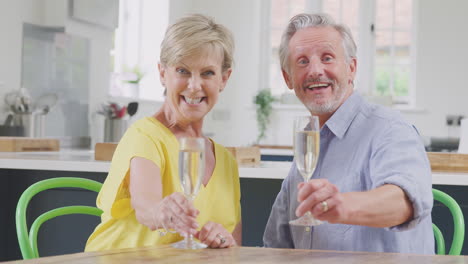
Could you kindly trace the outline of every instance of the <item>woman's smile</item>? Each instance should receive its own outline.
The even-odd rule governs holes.
[[[181,97],[185,102],[186,104],[191,105],[198,105],[202,103],[206,98],[207,97],[190,97],[182,95]]]

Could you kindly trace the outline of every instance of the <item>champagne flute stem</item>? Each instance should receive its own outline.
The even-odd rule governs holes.
[[[190,249],[191,248],[194,246],[192,244],[193,240],[193,236],[191,233],[187,235],[185,239],[186,243],[186,248]],[[188,196],[187,199],[191,202],[193,202],[193,198],[190,196]]]
[[[188,249],[192,248],[193,236],[192,234],[188,234],[190,235],[186,236],[185,241],[186,239],[186,246]]]

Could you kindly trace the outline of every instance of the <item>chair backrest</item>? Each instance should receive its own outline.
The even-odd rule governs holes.
[[[26,221],[26,210],[31,199],[37,194],[42,191],[55,188],[79,188],[91,191],[99,192],[102,186],[102,183],[96,181],[82,178],[64,177],[43,180],[32,185],[25,190],[19,199],[16,210],[16,230],[21,253],[24,259],[38,258],[39,256],[37,245],[37,237],[40,226],[46,221],[54,218],[58,216],[74,214],[83,214],[99,216],[102,214],[102,210],[95,207],[87,206],[67,206],[54,209],[44,213],[37,218],[32,224],[29,233]]]
[[[448,255],[460,255],[463,245],[465,233],[465,228],[463,212],[458,204],[452,197],[445,193],[438,190],[434,189],[432,190],[434,199],[440,202],[449,208],[453,218],[454,228],[453,238],[451,246]],[[433,228],[437,249],[437,255],[446,255],[445,245],[445,241],[441,231],[434,223]]]

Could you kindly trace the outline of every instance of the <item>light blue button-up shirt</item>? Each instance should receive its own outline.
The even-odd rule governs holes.
[[[413,126],[404,121],[398,112],[368,103],[355,91],[323,126],[320,132],[320,154],[313,178],[325,178],[338,187],[341,192],[367,191],[386,184],[393,184],[402,188],[412,203],[414,210],[414,215],[412,219],[398,226],[383,228],[328,223],[309,228],[288,225],[289,220],[296,219],[295,211],[298,205],[297,198],[297,184],[303,181],[294,162],[287,178],[283,181],[281,190],[276,199],[264,234],[264,245],[268,247],[314,249],[352,251],[391,252],[426,254],[434,254],[434,239],[432,229],[431,213],[433,202],[430,165],[423,145],[417,132]]]

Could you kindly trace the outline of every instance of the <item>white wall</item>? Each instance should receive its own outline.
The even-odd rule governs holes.
[[[0,32],[1,36],[0,41],[0,58],[2,58],[0,65],[0,98],[2,99],[0,102],[1,109],[3,110],[3,102],[4,94],[11,90],[20,88],[21,74],[21,54],[22,46],[20,45],[22,37],[22,26],[23,14],[25,11],[25,6],[24,1],[0,1]],[[5,116],[2,110],[0,113],[0,123],[3,123]]]
[[[448,0],[444,1],[432,0],[419,0],[418,29],[417,36],[418,40],[416,77],[417,87],[416,105],[423,111],[417,112],[404,112],[405,117],[417,127],[424,136],[442,137],[455,136],[449,134],[445,119],[447,114],[468,116],[468,82],[463,79],[468,73],[468,31],[466,27],[468,23],[468,17],[466,13],[468,9],[468,1],[462,0]]]

